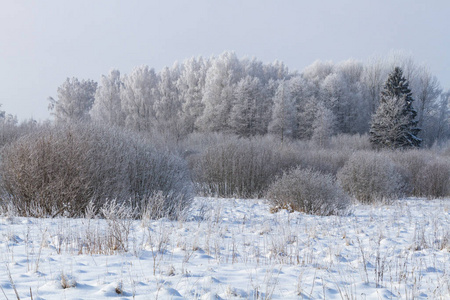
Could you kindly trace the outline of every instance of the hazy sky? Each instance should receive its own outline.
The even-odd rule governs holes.
[[[0,14],[0,102],[4,111],[18,116],[21,120],[31,117],[40,120],[49,118],[47,97],[56,97],[56,89],[68,77],[99,80],[100,76],[117,67],[122,73],[128,73],[136,66],[145,64],[158,69],[193,56],[205,56],[218,55],[226,50],[234,50],[239,57],[251,56],[266,62],[281,60],[292,70],[300,70],[318,59],[337,62],[351,58],[364,61],[376,55],[385,56],[393,49],[406,51],[412,55],[417,63],[426,63],[445,89],[450,88],[450,1],[416,0],[349,0],[309,1],[222,0],[146,1],[82,0],[72,1],[50,0],[2,0]]]

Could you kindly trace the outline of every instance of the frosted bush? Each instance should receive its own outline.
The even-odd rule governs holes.
[[[393,162],[385,153],[369,152],[357,152],[351,156],[349,160],[342,169],[338,172],[337,177],[343,189],[362,203],[371,203],[376,201],[392,199],[403,194],[405,185],[399,170]]]
[[[204,194],[209,194],[226,197],[228,196],[249,197],[259,197],[263,196],[268,187],[275,177],[281,174],[283,170],[298,164],[294,152],[287,146],[281,147],[279,143],[275,142],[269,138],[257,138],[249,139],[232,136],[216,136],[208,139],[204,150],[200,150],[198,154],[190,158],[191,165],[194,170],[195,178]]]
[[[447,158],[437,157],[428,162],[420,172],[419,171],[416,189],[418,195],[430,198],[441,198],[450,196],[450,162]]]
[[[349,198],[334,181],[331,175],[322,173],[307,169],[296,168],[290,172],[286,173],[272,184],[269,189],[266,196],[275,208],[284,208],[304,212],[309,214],[322,215],[332,215],[339,214],[345,211],[349,204]]]
[[[343,167],[348,160],[352,152],[342,150],[338,151],[330,149],[322,149],[318,148],[304,151],[298,153],[297,156],[301,162],[301,165],[305,168],[310,168],[316,171],[329,174],[336,175],[339,170]]]
[[[188,206],[192,198],[192,186],[187,166],[184,160],[166,151],[156,150],[153,145],[142,137],[118,129],[79,124],[45,128],[33,134],[24,137],[4,148],[0,167],[2,198],[12,201],[21,215],[41,216],[43,214],[53,216],[63,215],[78,216],[84,212],[90,201],[98,208],[108,200],[115,199],[119,202],[130,201],[131,206],[139,211],[146,206],[146,200],[159,190],[168,204],[164,207],[181,206],[172,202],[181,202],[182,207]]]
[[[420,174],[423,169],[427,163],[432,157],[429,151],[424,150],[420,150],[414,149],[415,150],[402,151],[398,151],[390,152],[389,156],[394,162],[397,166],[400,173],[405,183],[405,191],[408,196],[414,196],[419,197],[421,196],[420,187],[419,188],[421,177],[420,179]]]
[[[400,168],[402,176],[404,177],[408,187],[407,193],[412,196],[434,198],[445,197],[450,195],[450,160],[438,152],[434,152],[429,150],[410,150],[391,153],[390,156]]]
[[[343,151],[341,150],[347,151],[368,150],[372,148],[367,134],[363,135],[356,134],[352,135],[348,134],[339,134],[331,138],[330,149],[338,150]]]
[[[34,121],[33,120],[25,121],[17,125],[15,122],[8,122],[8,120],[2,120],[0,116],[0,149],[9,144],[15,141],[21,137],[25,135],[29,134],[37,130],[41,126]]]

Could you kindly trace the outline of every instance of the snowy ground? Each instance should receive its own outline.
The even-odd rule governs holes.
[[[269,206],[262,200],[245,200],[197,198],[193,209],[186,221],[173,222],[166,219],[155,221],[117,221],[108,225],[105,220],[89,219],[34,219],[0,216],[0,298],[67,299],[99,299],[112,297],[126,299],[398,299],[450,299],[450,200],[400,200],[390,205],[369,206],[357,205],[347,217],[321,217],[283,211],[273,214],[269,212]]]

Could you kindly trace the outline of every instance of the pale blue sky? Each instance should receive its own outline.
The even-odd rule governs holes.
[[[292,70],[300,70],[318,59],[337,62],[351,58],[366,60],[375,55],[385,56],[392,50],[403,50],[412,54],[417,63],[426,63],[438,78],[445,89],[450,89],[450,1],[379,0],[277,1],[256,0],[150,1],[79,0],[75,1],[49,0],[2,0],[0,14],[0,101],[2,109],[23,119],[31,117],[42,120],[48,118],[47,96],[56,96],[56,88],[68,77],[99,80],[100,76],[117,67],[122,73],[128,73],[136,66],[145,64],[158,69],[193,56],[204,56],[217,55],[226,50],[235,51],[239,57],[250,56],[266,62],[281,60]]]

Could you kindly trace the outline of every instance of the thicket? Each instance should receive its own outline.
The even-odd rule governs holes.
[[[298,156],[293,145],[282,145],[278,142],[270,137],[240,138],[236,136],[230,136],[218,134],[213,134],[201,139],[202,149],[196,150],[189,158],[190,165],[193,171],[194,176],[194,180],[197,184],[199,192],[203,194],[225,197],[240,197],[244,198],[257,197],[262,197],[270,184],[275,178],[285,170],[300,163]]]
[[[344,165],[354,151],[370,148],[367,135],[361,135],[350,136],[344,135],[333,137],[330,142],[329,147],[325,148],[318,147],[313,141],[292,141],[287,140],[282,143],[274,136],[270,136],[247,138],[240,138],[235,135],[226,135],[225,134],[191,134],[181,147],[188,161],[200,194],[213,196],[230,197],[262,197],[276,177],[284,172],[295,168],[299,166],[334,176]]]
[[[386,151],[382,152],[370,151],[362,151],[354,153],[349,160],[339,172],[337,178],[344,190],[361,202],[368,203],[384,200],[392,199],[403,196],[408,196],[434,198],[442,198],[450,196],[450,162],[449,158],[446,154],[448,147],[442,148],[400,151]]]
[[[55,125],[40,125],[3,130],[5,138],[1,154],[0,174],[1,204],[6,205],[12,203],[19,215],[30,216],[80,216],[92,202],[98,214],[105,203],[115,200],[118,205],[126,204],[133,209],[135,217],[144,214],[148,217],[176,217],[182,211],[188,208],[194,194],[225,197],[258,198],[265,197],[279,207],[285,207],[318,214],[334,214],[346,207],[348,198],[343,196],[337,185],[358,201],[368,203],[403,196],[410,196],[434,198],[450,196],[450,163],[448,146],[436,147],[429,149],[379,152],[371,150],[367,135],[341,135],[332,137],[326,147],[320,147],[313,141],[285,140],[282,144],[276,137],[270,136],[248,138],[214,133],[190,135],[181,141],[162,134],[145,135],[114,127],[106,127],[93,124],[67,124],[59,123]]]
[[[351,156],[349,160],[339,172],[337,178],[344,190],[361,202],[364,203],[371,203],[377,201],[392,199],[404,195],[405,184],[398,168],[390,158],[385,153],[367,152],[357,152]]]
[[[148,203],[158,202],[159,208],[157,214],[175,218],[179,212],[188,207],[193,195],[193,191],[188,168],[184,160],[169,151],[159,151],[151,141],[139,135],[114,128],[107,128],[99,126],[75,124],[67,125],[60,124],[56,126],[49,126],[22,137],[3,148],[0,168],[2,200],[3,204],[11,201],[20,215],[31,216],[81,216],[91,201],[98,210],[105,202],[115,199],[120,203],[128,203],[134,209],[137,217],[144,210],[148,210]]]
[[[433,198],[442,198],[450,195],[450,156],[446,156],[444,151],[442,154],[438,151],[411,150],[409,151],[401,151],[393,152],[389,155],[398,166],[406,185],[407,191],[406,189],[407,195],[411,196]]]
[[[19,124],[16,122],[10,122],[6,120],[0,120],[0,149],[7,145],[8,145],[23,136],[31,133],[37,130],[41,127],[47,125],[38,124],[35,120],[30,120],[23,122]]]
[[[336,183],[332,175],[298,167],[291,171],[285,173],[270,186],[266,196],[271,202],[275,209],[283,209],[294,210],[317,215],[334,215],[344,213],[350,203],[350,199]]]

